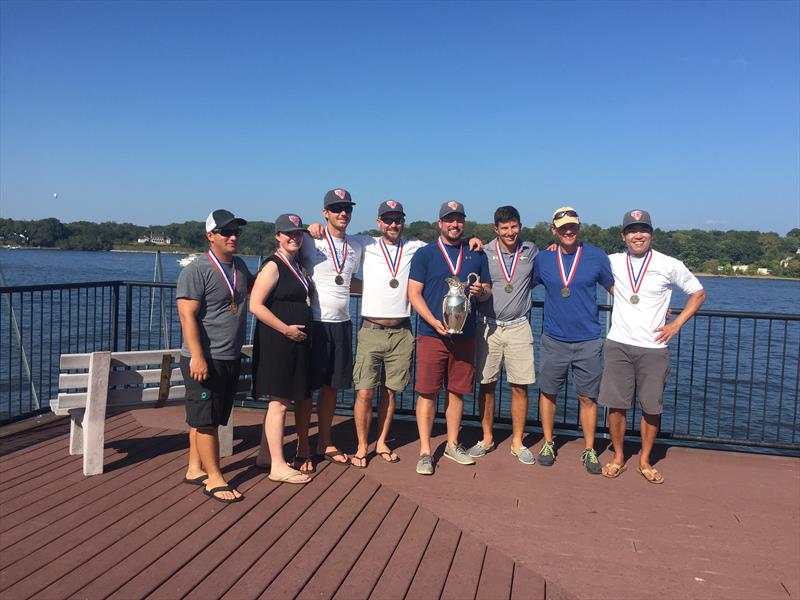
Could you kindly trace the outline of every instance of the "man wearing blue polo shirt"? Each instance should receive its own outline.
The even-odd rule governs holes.
[[[479,281],[472,284],[469,290],[471,297],[482,303],[491,298],[490,276],[486,254],[470,251],[467,241],[463,241],[465,214],[463,203],[453,201],[442,204],[439,213],[440,238],[417,251],[411,261],[408,286],[408,299],[420,318],[417,333],[415,391],[419,394],[416,407],[417,422],[420,438],[420,455],[416,470],[420,475],[433,475],[434,471],[430,442],[438,395],[443,383],[447,380],[447,398],[445,405],[447,440],[444,456],[462,465],[474,464],[474,459],[468,455],[458,439],[463,411],[463,396],[473,391],[475,368],[475,323],[474,312],[470,314],[460,334],[450,334],[442,319],[442,302],[448,291],[447,278],[454,277],[464,282],[473,273],[479,276]]]
[[[556,399],[560,389],[566,382],[568,370],[572,369],[574,386],[579,399],[580,420],[586,448],[581,455],[581,460],[589,474],[600,474],[601,467],[594,449],[594,441],[597,417],[597,401],[603,369],[602,355],[603,343],[601,336],[596,290],[598,284],[612,292],[614,280],[607,255],[599,248],[579,241],[580,221],[577,212],[571,206],[557,209],[553,216],[551,230],[557,241],[556,252],[539,252],[534,261],[533,285],[544,284],[545,290],[543,333],[541,340],[540,397],[540,414],[544,435],[544,441],[538,455],[539,465],[552,466],[556,457],[553,436]]]

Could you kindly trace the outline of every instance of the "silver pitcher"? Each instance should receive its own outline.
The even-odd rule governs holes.
[[[466,321],[470,313],[471,307],[470,296],[468,292],[464,291],[473,284],[480,281],[480,277],[475,273],[470,273],[467,277],[466,281],[462,282],[456,277],[450,277],[445,280],[449,288],[447,294],[443,297],[442,314],[442,320],[449,334],[461,334]],[[474,277],[473,281],[469,280]]]

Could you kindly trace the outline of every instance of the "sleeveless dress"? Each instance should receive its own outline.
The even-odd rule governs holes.
[[[274,329],[258,321],[253,343],[253,397],[259,400],[269,395],[294,400],[303,400],[311,397],[311,363],[310,358],[312,319],[312,312],[306,301],[306,291],[302,285],[288,267],[277,257],[273,255],[263,262],[262,270],[269,261],[275,263],[278,269],[279,279],[264,304],[282,321],[288,325],[305,325],[304,331],[308,337],[302,342],[294,342]]]

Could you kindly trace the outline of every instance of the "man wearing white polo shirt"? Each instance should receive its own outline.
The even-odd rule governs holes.
[[[641,446],[638,471],[649,483],[662,484],[665,478],[650,464],[650,456],[659,427],[665,381],[669,374],[669,352],[667,344],[700,308],[706,299],[706,294],[700,283],[681,261],[651,249],[652,223],[649,213],[643,210],[631,210],[623,216],[622,237],[627,247],[627,252],[613,254],[609,257],[614,278],[614,306],[611,326],[605,347],[605,366],[599,394],[599,404],[609,408],[609,427],[614,449],[614,460],[603,467],[603,476],[616,479],[625,469],[624,438],[627,410],[631,407],[636,393],[642,412],[640,424]],[[673,321],[665,323],[673,286],[677,287],[689,296],[685,307]]]
[[[396,405],[396,391],[402,391],[409,383],[414,341],[410,321],[411,307],[407,297],[408,279],[411,259],[417,250],[427,244],[418,240],[407,241],[402,239],[405,221],[405,214],[401,203],[389,199],[379,205],[376,223],[381,233],[379,237],[355,236],[364,246],[363,261],[362,322],[359,331],[353,378],[356,395],[354,410],[354,420],[358,442],[356,453],[350,459],[352,466],[363,469],[367,466],[368,437],[372,419],[372,402],[375,388],[380,387],[378,402],[378,435],[374,451],[385,461],[391,463],[399,461],[398,456],[386,444]]]

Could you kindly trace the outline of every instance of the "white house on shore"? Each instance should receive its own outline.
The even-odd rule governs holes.
[[[143,237],[137,239],[137,244],[148,244],[148,243],[156,245],[171,245],[171,238],[165,236],[163,232],[162,233],[154,234],[151,232]]]

